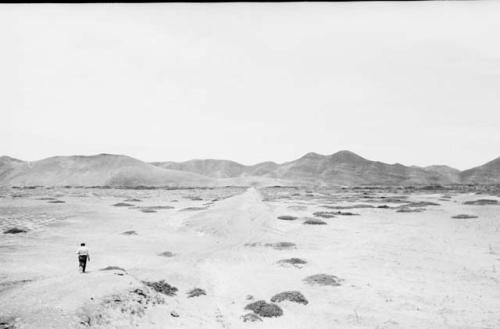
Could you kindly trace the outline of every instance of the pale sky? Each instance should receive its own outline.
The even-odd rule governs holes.
[[[181,161],[197,158],[229,159],[246,164],[268,161],[283,162],[295,159],[308,152],[327,154],[346,149],[372,160],[409,165],[447,164],[462,169],[476,166],[500,156],[500,3],[495,1],[463,2],[213,4],[96,4],[74,5],[0,5],[0,153],[30,161],[56,155],[111,153],[125,154],[147,161]]]

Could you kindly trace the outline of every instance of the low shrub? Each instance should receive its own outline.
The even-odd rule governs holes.
[[[435,206],[440,206],[440,204],[438,203],[431,202],[425,201],[422,201],[418,202],[412,202],[404,206],[409,207],[418,207]]]
[[[497,205],[500,203],[496,200],[492,199],[481,199],[477,200],[469,201],[464,202],[464,205]]]
[[[292,221],[297,219],[297,217],[288,215],[284,215],[276,217],[281,220],[283,220]]]
[[[123,232],[120,234],[125,235],[137,235],[138,233],[134,230],[130,230],[128,231]]]
[[[360,215],[358,213],[346,212],[340,211],[338,211],[334,213],[335,215],[348,216],[356,216]]]
[[[324,225],[328,224],[324,221],[319,219],[309,218],[310,219],[306,219],[303,224],[308,225]]]
[[[139,209],[141,209],[158,210],[172,209],[175,207],[171,206],[148,206],[144,207],[139,207]]]
[[[424,208],[410,208],[405,206],[395,211],[401,213],[414,213],[426,211],[425,210]]]
[[[3,233],[6,234],[12,234],[27,233],[28,231],[28,230],[20,228],[14,227],[16,228],[11,228],[4,231]]]
[[[194,288],[187,293],[189,299],[190,298],[197,297],[199,296],[206,295],[206,291],[200,288]]]
[[[313,215],[317,217],[326,218],[332,218],[336,217],[334,212],[330,212],[320,211],[318,212],[314,212]]]
[[[257,314],[253,313],[248,313],[242,316],[241,315],[241,320],[242,318],[243,322],[253,322],[262,321],[262,317],[261,319]]]
[[[305,278],[304,281],[309,284],[313,285],[332,286],[340,286],[343,280],[339,278],[334,275],[324,274],[315,274],[317,275],[312,275]]]
[[[184,208],[179,211],[196,211],[205,210],[208,208],[206,207],[186,207],[188,208]]]
[[[265,246],[280,250],[285,249],[295,248],[296,246],[296,244],[295,243],[287,242],[279,242],[275,243],[266,243]]]
[[[175,296],[177,291],[179,289],[173,286],[172,286],[163,280],[162,280],[154,282],[144,281],[143,282],[144,284],[157,292],[164,294],[168,296]]]
[[[118,270],[125,272],[126,272],[126,270],[118,266],[108,266],[99,270],[101,271]]]
[[[278,317],[283,315],[283,311],[282,310],[278,305],[270,303],[268,303],[263,300],[259,300],[259,301],[254,302],[247,305],[245,307],[246,310],[250,310],[254,312],[256,314],[263,317]]]
[[[460,214],[458,215],[452,216],[453,219],[474,219],[479,217],[477,216],[464,214]]]
[[[283,259],[279,261],[278,262],[278,263],[283,264],[300,265],[308,264],[306,263],[308,262],[304,260],[299,258],[291,258],[287,259]]]
[[[118,207],[130,207],[134,205],[132,204],[131,204],[123,202],[121,202],[113,204],[113,206]]]
[[[289,301],[302,304],[307,305],[308,303],[307,299],[303,296],[303,294],[298,291],[284,291],[286,292],[282,292],[275,295],[271,298],[271,302],[276,302],[278,303],[286,300]]]

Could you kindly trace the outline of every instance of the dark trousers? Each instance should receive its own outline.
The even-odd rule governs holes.
[[[79,263],[79,267],[82,268],[82,272],[85,272],[87,260],[87,256],[85,255],[79,255],[78,257]]]

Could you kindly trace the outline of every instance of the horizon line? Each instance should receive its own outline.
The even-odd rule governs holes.
[[[424,166],[414,165],[408,165],[398,162],[391,163],[375,160],[368,159],[352,151],[345,149],[343,149],[330,154],[323,154],[312,151],[304,154],[292,160],[282,162],[278,162],[270,160],[258,162],[253,164],[246,164],[233,160],[221,158],[196,158],[180,161],[169,160],[151,161],[145,161],[138,157],[120,153],[106,153],[106,152],[91,154],[55,155],[46,157],[36,160],[25,160],[7,155],[0,155],[0,158],[6,157],[15,160],[25,162],[36,162],[58,157],[91,157],[111,155],[112,156],[124,156],[132,158],[148,164],[167,162],[179,163],[183,163],[191,161],[203,161],[207,160],[218,161],[230,161],[242,166],[249,167],[265,163],[272,163],[280,165],[300,159],[310,154],[313,154],[326,157],[341,153],[349,153],[368,161],[382,163],[390,165],[401,165],[407,167],[411,167],[426,168],[436,166],[444,166],[461,172],[478,167],[500,158],[500,156],[475,166],[463,170],[446,164],[433,164]]]

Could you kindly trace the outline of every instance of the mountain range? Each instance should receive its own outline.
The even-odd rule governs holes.
[[[265,162],[249,166],[228,160],[203,159],[180,162],[169,161],[148,163],[123,155],[101,154],[89,156],[57,156],[37,161],[29,162],[5,156],[0,157],[0,185],[7,186],[168,186],[174,187],[242,185],[317,185],[324,186],[397,185],[500,184],[500,157],[481,166],[462,171],[443,165],[424,167],[390,164],[369,160],[349,151],[340,151],[330,155],[323,155],[315,153],[308,153],[298,159],[283,163]]]

